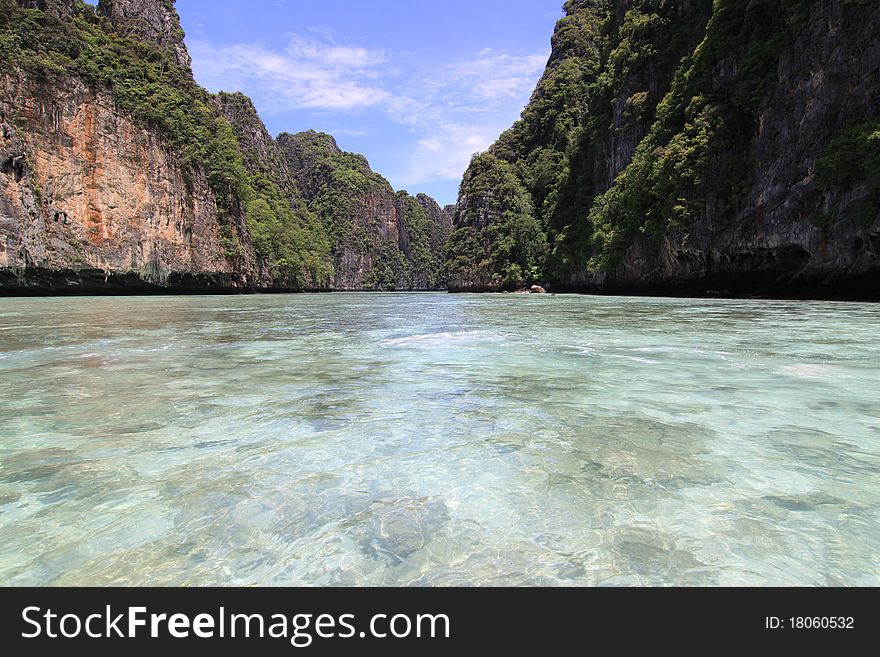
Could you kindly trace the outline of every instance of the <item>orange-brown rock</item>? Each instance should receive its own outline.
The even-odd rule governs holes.
[[[153,133],[140,128],[116,109],[111,98],[91,90],[72,77],[42,83],[4,75],[0,81],[0,268],[7,268],[5,280],[17,275],[16,286],[55,287],[88,287],[99,271],[125,288],[225,288],[232,291],[250,286],[254,268],[252,250],[246,255],[247,263],[228,260],[215,198],[201,170],[184,167]],[[248,243],[242,224],[225,229]],[[66,279],[47,283],[47,277]]]

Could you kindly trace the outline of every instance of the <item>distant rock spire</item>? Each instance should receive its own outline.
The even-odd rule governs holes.
[[[99,0],[98,11],[109,19],[118,33],[125,36],[131,36],[152,42],[172,53],[180,66],[188,71],[191,67],[191,59],[184,42],[185,34],[181,26],[179,16],[174,6],[175,0]]]

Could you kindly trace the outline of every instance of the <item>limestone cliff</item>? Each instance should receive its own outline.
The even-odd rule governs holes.
[[[259,252],[267,255],[262,266],[275,287],[280,289],[317,291],[334,289],[334,274],[330,253],[330,244],[324,227],[304,201],[282,151],[267,130],[251,100],[241,93],[220,93],[215,97],[214,102],[233,129],[254,187],[259,190],[260,196],[246,200],[245,213],[248,219],[251,236]]]
[[[0,166],[0,277],[0,286],[90,293],[108,287],[124,291],[147,291],[152,288],[189,289],[240,289],[248,286],[248,267],[236,269],[226,256],[215,197],[201,169],[184,167],[156,136],[118,112],[110,96],[91,90],[74,78],[58,78],[49,85],[5,75],[0,78]]]
[[[495,286],[509,286],[514,278],[548,281],[558,289],[631,292],[871,298],[880,296],[880,164],[876,155],[880,123],[876,101],[880,77],[880,4],[864,0],[570,0],[553,38],[553,52],[548,67],[520,121],[472,165],[463,183],[448,260],[454,288],[484,288],[487,274]],[[541,231],[533,241],[523,238],[522,227]],[[506,196],[488,181],[507,180]],[[498,172],[506,166],[514,181]]]
[[[0,39],[18,45],[15,49],[0,49],[4,65],[0,83],[0,288],[10,293],[63,293],[185,291],[244,291],[267,285],[260,275],[242,204],[244,178],[234,179],[236,153],[228,150],[218,113],[210,114],[207,94],[193,83],[188,69],[168,72],[158,57],[148,62],[120,55],[130,42],[118,42],[103,30],[94,9],[81,3],[39,2],[1,0],[0,5]],[[119,81],[132,75],[127,66],[155,75],[152,96]],[[204,132],[209,125],[213,141],[197,146],[189,135]],[[174,116],[166,103],[191,114]]]
[[[174,7],[175,0],[98,0],[98,12],[106,16],[119,34],[151,42],[172,53],[178,64],[187,71],[191,65],[191,59],[184,42],[185,35]]]
[[[688,226],[670,226],[660,244],[637,240],[610,276],[613,286],[650,288],[669,284],[687,289],[705,288],[732,292],[785,293],[864,298],[880,298],[880,182],[875,171],[858,170],[866,161],[848,163],[854,178],[841,185],[830,175],[823,181],[824,156],[855,128],[872,125],[865,138],[867,145],[852,144],[854,151],[868,147],[877,159],[880,135],[880,4],[825,1],[807,3],[793,39],[781,49],[764,93],[754,113],[754,121],[744,132],[743,146],[727,148],[707,170],[702,187],[693,194],[699,203]],[[729,89],[719,88],[719,92],[735,93],[739,60],[714,64],[730,67]],[[727,200],[714,197],[725,188],[725,177],[741,180]],[[725,217],[724,206],[728,204],[733,206]]]
[[[427,197],[413,198],[405,192],[395,193],[388,181],[373,171],[364,156],[343,152],[330,135],[311,131],[295,135],[281,134],[277,142],[284,154],[290,171],[309,205],[321,220],[332,243],[336,290],[423,290],[442,289],[445,284],[442,273],[442,249],[450,229],[449,216]]]

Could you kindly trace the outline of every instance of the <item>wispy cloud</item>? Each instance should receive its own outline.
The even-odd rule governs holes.
[[[396,62],[387,50],[339,43],[328,33],[314,31],[307,34],[290,35],[286,47],[272,50],[261,44],[241,44],[217,47],[201,40],[190,43],[197,78],[211,90],[241,90],[253,97],[260,110],[273,114],[305,109],[333,114],[370,109],[403,126],[412,144],[411,155],[398,172],[386,172],[406,186],[432,180],[459,180],[474,152],[485,150],[517,116],[543,70],[549,51],[518,55],[485,48],[450,64],[423,71],[408,61]]]
[[[397,122],[410,126],[417,136],[416,147],[402,179],[408,184],[430,179],[459,180],[472,155],[489,147],[503,130],[507,128],[528,98],[545,65],[549,53],[545,51],[519,56],[485,49],[475,53],[468,59],[450,64],[410,80],[401,94],[391,95],[386,102],[390,114]]]
[[[486,111],[501,102],[519,98],[533,89],[537,77],[544,69],[549,53],[545,51],[527,55],[517,56],[487,48],[476,53],[466,60],[450,64],[436,71],[436,75],[426,78],[422,86],[433,96],[443,98],[452,108]]]
[[[190,43],[197,78],[211,90],[243,90],[253,96],[266,111],[275,112],[296,109],[345,110],[378,105],[388,98],[389,93],[372,82],[380,75],[381,68],[390,58],[384,51],[338,45],[325,39],[299,35],[293,35],[284,51],[273,51],[260,44],[238,44],[216,48],[203,40]]]

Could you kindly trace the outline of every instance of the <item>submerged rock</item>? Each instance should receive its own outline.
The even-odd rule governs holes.
[[[346,523],[359,542],[363,551],[371,557],[388,559],[400,563],[427,546],[449,521],[449,511],[444,501],[436,498],[406,498],[385,500],[375,503],[371,509],[352,518]]]

